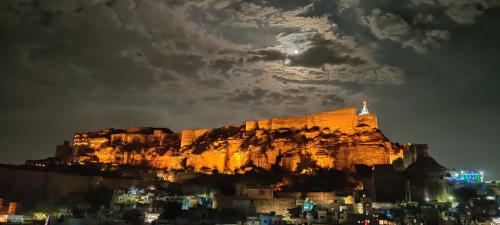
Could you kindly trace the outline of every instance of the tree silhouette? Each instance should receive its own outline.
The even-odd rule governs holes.
[[[166,210],[160,216],[161,219],[166,219],[170,220],[175,219],[175,218],[180,216],[182,212],[181,208],[181,204],[180,204],[177,202],[167,202],[164,208]]]
[[[113,192],[112,190],[104,186],[99,186],[99,187],[88,192],[83,195],[83,199],[93,208],[91,209],[99,209],[101,205],[108,207],[110,203],[112,198]]]
[[[454,194],[457,199],[462,202],[467,202],[471,200],[473,198],[477,196],[477,194],[476,190],[470,187],[460,187],[454,191]]]

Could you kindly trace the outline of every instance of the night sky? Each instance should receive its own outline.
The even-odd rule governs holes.
[[[56,145],[72,138],[72,133],[133,126],[167,127],[178,132],[181,128],[206,128],[239,123],[252,119],[308,114],[341,107],[361,107],[362,101],[367,99],[370,111],[378,115],[381,130],[395,143],[429,143],[432,156],[448,168],[484,170],[487,180],[500,177],[500,0],[376,0],[278,0],[274,1],[200,0],[192,1],[170,0],[0,0],[0,163],[22,163],[27,159],[40,159],[53,155]]]

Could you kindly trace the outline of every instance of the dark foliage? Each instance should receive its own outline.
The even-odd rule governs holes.
[[[102,206],[109,207],[112,198],[113,192],[112,190],[104,186],[101,186],[88,192],[83,195],[83,198],[85,202],[89,203],[93,210],[94,209],[98,209]]]
[[[470,187],[461,187],[459,188],[454,190],[454,196],[461,202],[467,202],[476,197],[477,196],[477,192],[474,188]]]
[[[291,185],[285,187],[284,191],[298,191],[302,192],[319,191],[341,191],[352,190],[356,185],[353,181],[352,177],[347,171],[329,170],[317,170],[315,175],[301,174],[292,174],[286,178],[291,181]]]
[[[300,157],[300,161],[297,165],[297,171],[301,172],[302,171],[308,169],[316,169],[319,167],[316,165],[316,161],[312,159],[311,154],[307,153],[305,154],[301,154]]]
[[[139,210],[135,209],[133,209],[131,210],[125,211],[123,214],[123,219],[129,223],[134,225],[138,224],[142,224],[143,219],[142,218],[142,214]]]
[[[182,213],[181,204],[177,202],[168,202],[165,204],[164,211],[160,216],[160,219],[164,219],[171,220],[181,216]]]

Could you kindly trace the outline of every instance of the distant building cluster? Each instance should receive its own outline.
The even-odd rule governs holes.
[[[460,171],[455,170],[451,170],[450,173],[451,174],[450,179],[451,179],[455,181],[469,183],[482,183],[484,180],[484,173],[480,171],[470,171],[458,170]]]
[[[4,199],[2,198],[0,198],[0,223],[16,222],[20,222],[22,221],[19,215],[16,215],[17,211],[18,213],[19,203],[17,202],[9,202],[6,204],[4,203]]]
[[[138,177],[133,179],[94,177],[68,175],[47,175],[44,168],[37,177],[50,177],[40,183],[49,184],[39,190],[48,192],[39,195],[54,199],[80,192],[92,191],[106,186],[112,190],[109,204],[92,210],[86,208],[86,214],[58,213],[54,217],[62,221],[67,220],[95,221],[99,224],[248,224],[256,225],[279,224],[437,224],[446,221],[452,224],[492,224],[500,215],[498,208],[499,204],[500,182],[485,182],[480,178],[474,177],[475,173],[457,173],[440,165],[430,157],[428,145],[422,144],[408,144],[403,146],[403,158],[390,164],[383,164],[370,166],[357,164],[346,171],[329,171],[313,170],[310,174],[291,173],[280,180],[272,182],[273,172],[265,171],[250,171],[242,175],[220,174],[208,174],[184,171],[175,171],[151,168]],[[44,212],[36,212],[32,216],[10,210],[1,217],[5,221],[36,221],[36,218],[47,218],[50,213]],[[54,183],[59,181],[71,185],[72,190],[65,190],[65,194],[52,189],[61,188]],[[16,173],[35,173],[30,170],[16,169]],[[328,176],[333,181],[325,186],[321,185]],[[455,177],[467,177],[466,183]],[[232,181],[235,176],[243,176],[238,180]],[[5,182],[3,186],[14,185]],[[16,207],[14,203],[7,208]]]

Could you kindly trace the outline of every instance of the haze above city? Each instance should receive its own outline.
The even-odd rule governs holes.
[[[362,101],[367,100],[370,111],[378,116],[380,128],[392,142],[429,144],[431,155],[448,168],[483,170],[487,179],[500,178],[500,141],[497,136],[500,125],[500,76],[500,42],[500,5],[498,1],[415,0],[411,1],[360,1],[352,0],[330,1],[172,1],[95,0],[91,1],[63,0],[58,1],[4,0],[0,2],[0,125],[0,163],[22,164],[27,159],[40,159],[53,155],[56,145],[68,140],[77,132],[134,126],[166,127],[176,131],[186,128],[208,128],[241,123],[250,119],[303,115],[343,107],[356,107],[361,111]]]

